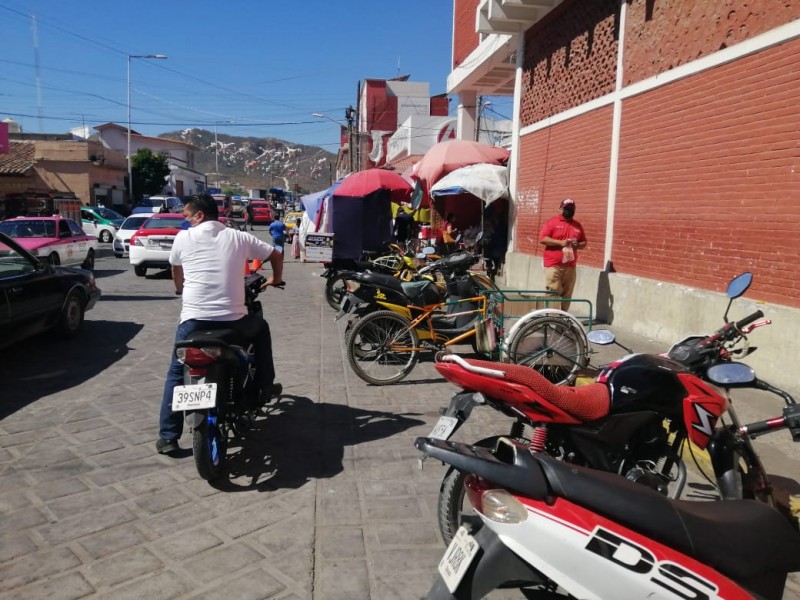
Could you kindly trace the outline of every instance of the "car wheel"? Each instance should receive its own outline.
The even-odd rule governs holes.
[[[86,258],[82,264],[82,268],[89,270],[94,270],[95,260],[94,251],[90,249],[88,253]]]
[[[105,243],[111,243],[113,239],[113,237],[111,233],[107,230],[103,230],[100,234],[99,239],[100,242]]]
[[[146,276],[147,268],[141,265],[135,265],[134,268],[135,275],[140,277],[144,277]]]
[[[58,266],[60,263],[60,259],[58,254],[54,252],[48,256],[48,263],[54,266]]]
[[[78,334],[84,321],[84,304],[79,293],[73,292],[66,297],[56,328],[56,332],[62,337],[71,338]]]

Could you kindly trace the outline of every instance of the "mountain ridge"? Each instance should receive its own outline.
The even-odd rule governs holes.
[[[215,146],[215,133],[204,129],[190,128],[161,134],[157,137],[188,143],[195,147],[195,170],[206,174],[209,185],[213,187],[240,187],[246,189],[264,189],[275,187],[294,190],[296,186],[305,193],[326,189],[332,181],[336,158],[336,154],[319,147],[294,143],[276,138],[243,137],[217,133]],[[215,174],[217,160],[219,164],[219,175]]]

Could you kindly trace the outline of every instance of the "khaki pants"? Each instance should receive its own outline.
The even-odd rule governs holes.
[[[545,276],[546,290],[552,292],[557,296],[563,298],[571,298],[574,288],[576,280],[576,267],[553,266],[545,268]],[[561,302],[561,309],[567,311],[571,303],[568,301]]]

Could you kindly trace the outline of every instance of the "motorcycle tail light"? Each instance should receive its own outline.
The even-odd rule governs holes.
[[[523,523],[527,518],[528,514],[527,510],[523,504],[507,491],[503,489],[494,488],[492,484],[473,475],[469,475],[465,482],[466,491],[468,499],[476,511],[495,522],[509,524]]]
[[[200,348],[180,348],[176,350],[176,356],[181,363],[193,368],[204,367],[216,361],[221,355],[221,349],[216,347],[202,347]]]

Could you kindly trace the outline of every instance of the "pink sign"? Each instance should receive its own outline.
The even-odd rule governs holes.
[[[0,122],[0,154],[5,154],[9,153],[9,127],[8,123]]]

